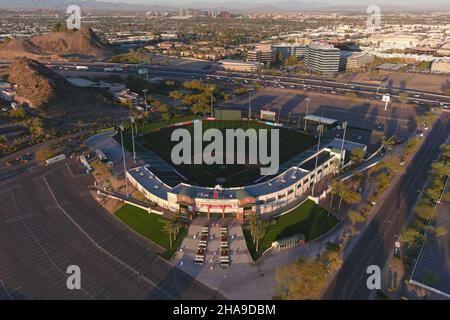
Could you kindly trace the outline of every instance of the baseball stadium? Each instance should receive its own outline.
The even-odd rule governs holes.
[[[252,214],[273,214],[282,211],[307,198],[316,184],[328,176],[336,173],[340,166],[345,166],[352,151],[357,148],[367,149],[365,145],[339,139],[324,141],[295,129],[273,122],[256,120],[252,121],[242,120],[236,117],[225,119],[216,113],[214,117],[177,122],[141,133],[135,142],[139,145],[146,164],[127,170],[126,179],[150,201],[165,209],[187,216],[192,219],[200,215],[208,216],[233,217],[242,223]],[[192,132],[194,123],[202,121],[203,130],[214,128],[222,131],[226,129],[279,129],[279,172],[272,176],[260,176],[260,164],[250,165],[188,164],[174,165],[170,158],[172,148],[176,143],[171,140],[172,131],[180,127]]]

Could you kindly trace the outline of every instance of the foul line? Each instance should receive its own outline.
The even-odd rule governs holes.
[[[54,200],[56,205],[63,213],[77,228],[80,232],[84,234],[87,239],[99,250],[112,259],[124,267],[129,270],[142,279],[163,293],[171,299],[175,300],[176,298],[161,288],[155,283],[145,276],[140,274],[137,270],[121,260],[102,247],[75,221],[72,218],[66,211],[58,202],[56,197],[53,192],[45,176],[44,175],[44,180]]]

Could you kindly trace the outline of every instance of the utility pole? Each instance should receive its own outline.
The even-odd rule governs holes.
[[[317,128],[318,133],[318,137],[317,152],[315,162],[315,167],[314,172],[315,172],[313,184],[312,191],[312,195],[314,198],[315,187],[317,179],[317,172],[318,160],[320,148],[321,135],[323,130],[323,125],[319,125]]]
[[[124,174],[126,190],[126,196],[129,197],[128,189],[128,185],[126,175],[127,170],[126,169],[126,164],[124,148],[123,139],[123,133],[124,129],[123,125],[120,125],[121,136],[122,152],[123,160]]]
[[[136,158],[135,145],[135,141],[134,128],[134,124],[135,122],[134,117],[130,117],[131,124],[132,140],[133,154],[133,158],[136,163]]]
[[[306,119],[308,115],[309,109],[309,104],[311,100],[311,99],[307,97],[308,98],[305,98],[306,103],[307,101],[307,107],[305,116],[305,120],[304,131],[306,134],[307,130],[307,119]]]
[[[344,154],[344,148],[346,133],[348,122],[346,122],[348,121],[344,122],[342,127],[344,131],[342,140],[340,154],[341,158],[340,162],[340,166],[341,168],[344,164],[344,158],[343,160]]]

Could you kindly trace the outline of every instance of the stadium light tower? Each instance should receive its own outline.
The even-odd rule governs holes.
[[[120,125],[121,138],[122,152],[123,160],[124,174],[126,190],[126,196],[129,197],[128,189],[128,185],[126,177],[126,164],[124,148],[123,137],[123,133],[124,129],[123,125]]]
[[[130,118],[131,124],[132,140],[133,154],[133,158],[136,163],[136,157],[135,144],[135,140],[134,127],[135,121],[134,117],[131,116]]]
[[[213,102],[213,93],[214,89],[212,85],[210,88],[211,98],[211,116],[214,117]]]
[[[344,148],[346,133],[348,122],[347,120],[346,122],[344,122],[342,127],[344,131],[342,140],[340,154],[341,158],[340,162],[340,166],[341,168],[344,164],[343,154],[344,152]]]
[[[311,99],[307,97],[308,98],[305,98],[306,103],[307,101],[307,107],[305,117],[305,121],[304,130],[305,134],[307,130],[307,119],[306,119],[308,115],[309,109],[309,104],[311,100]]]
[[[314,171],[315,173],[312,190],[312,195],[314,198],[315,187],[317,179],[317,170],[319,154],[320,148],[321,136],[323,129],[323,125],[318,125],[317,128],[318,133],[318,137],[317,152],[315,162],[315,167]]]
[[[248,107],[248,119],[250,122],[251,118],[251,106],[252,96],[253,90],[249,88],[248,90],[249,94]]]

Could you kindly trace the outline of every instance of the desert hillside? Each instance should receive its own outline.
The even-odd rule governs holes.
[[[44,110],[49,117],[66,121],[81,120],[84,122],[98,122],[103,120],[107,121],[112,119],[119,118],[127,114],[127,110],[114,104],[106,92],[100,89],[92,88],[84,88],[78,87],[70,83],[62,76],[38,62],[28,58],[23,57],[18,59],[10,65],[8,80],[17,86],[17,99],[21,102],[25,102],[35,109]]]
[[[69,31],[53,32],[43,35],[39,35],[26,39],[11,40],[4,43],[0,44],[0,59],[13,59],[16,57],[24,56],[34,59],[44,58],[53,59],[101,59],[111,54],[112,50],[108,46],[104,45],[94,31],[85,24],[80,30],[74,31]]]

